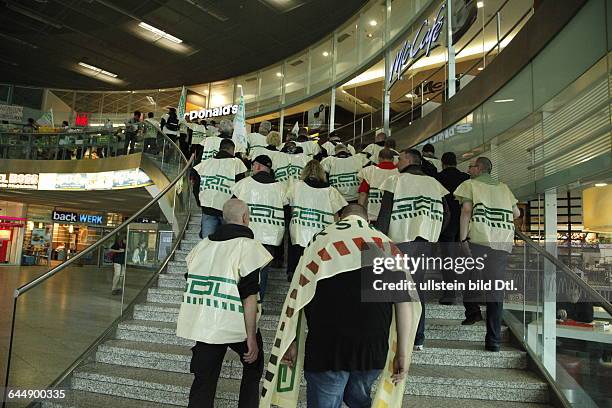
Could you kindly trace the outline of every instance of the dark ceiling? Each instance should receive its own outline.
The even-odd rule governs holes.
[[[365,4],[367,0],[0,0],[0,82],[74,89],[100,90],[155,89],[195,84],[224,79],[257,70],[298,52],[321,39],[345,22]],[[96,79],[79,72],[79,61],[99,67],[118,76],[111,82]],[[183,40],[182,44],[175,44],[165,39],[155,40],[152,34],[138,26],[140,20]]]

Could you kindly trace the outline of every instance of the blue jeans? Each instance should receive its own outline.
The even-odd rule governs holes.
[[[223,220],[221,216],[208,215],[203,213],[201,220],[201,232],[200,234],[202,239],[203,239],[215,232],[218,227],[222,224]]]
[[[307,382],[307,404],[308,408],[340,408],[343,401],[350,408],[369,408],[372,403],[370,395],[373,383],[378,377],[382,370],[370,370],[368,371],[331,371],[319,372],[305,371],[305,378]]]

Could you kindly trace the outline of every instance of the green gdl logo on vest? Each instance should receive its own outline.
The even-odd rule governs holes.
[[[104,225],[104,217],[101,215],[81,214],[74,212],[68,211],[64,211],[52,210],[52,220],[61,222],[70,223],[77,223],[99,225]]]

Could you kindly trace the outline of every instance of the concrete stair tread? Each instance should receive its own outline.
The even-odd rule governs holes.
[[[178,314],[180,309],[180,303],[169,303],[147,302],[143,302],[143,303],[136,305],[136,309],[144,309],[166,313]],[[260,320],[278,321],[279,317],[278,315],[262,314]]]
[[[417,407],[422,408],[444,408],[448,407],[459,408],[489,408],[493,407],[498,408],[551,408],[548,406],[543,404],[522,402],[500,401],[496,401],[472,399],[451,398],[433,397],[421,396],[405,395],[403,401],[402,407],[409,408]]]
[[[418,382],[425,383],[434,383],[452,385],[460,385],[472,387],[501,388],[540,389],[544,389],[548,387],[546,382],[533,373],[525,370],[492,368],[474,367],[464,367],[446,366],[442,367],[416,364],[418,365],[411,365],[409,371],[409,382],[414,383]]]
[[[159,333],[174,334],[176,333],[176,322],[165,322],[131,319],[133,320],[127,320],[119,324],[119,328],[126,328],[131,330],[144,331],[150,331]],[[273,338],[276,333],[269,330],[261,329],[262,336],[265,338]]]
[[[146,383],[147,387],[157,389],[188,394],[193,378],[192,374],[164,371],[101,363],[87,363],[74,372],[75,377],[80,378],[96,379],[101,381],[127,385],[133,385],[136,383]]]
[[[507,343],[502,344],[499,353],[494,353],[484,350],[484,346],[483,342],[456,340],[430,340],[426,339],[424,349],[413,353],[413,356],[418,353],[451,354],[455,355],[459,354],[466,355],[477,355],[498,356],[525,355],[527,353]]]
[[[59,400],[50,400],[43,402],[43,408],[54,408],[58,407],[71,408],[132,408],[136,407],[141,408],[168,408],[167,404],[158,403],[147,401],[121,397],[105,394],[76,390],[66,390],[66,398]]]

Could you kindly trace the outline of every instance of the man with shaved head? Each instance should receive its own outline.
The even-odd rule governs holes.
[[[465,181],[458,186],[454,193],[455,198],[461,203],[460,226],[459,236],[464,255],[484,258],[484,269],[481,276],[466,277],[474,279],[480,278],[486,281],[505,279],[505,272],[508,254],[512,250],[514,235],[514,219],[520,217],[520,211],[517,206],[517,200],[507,185],[496,180],[491,175],[493,164],[487,157],[479,157],[471,162],[468,169],[471,179]],[[464,302],[466,319],[461,324],[472,325],[482,319],[479,303],[486,303],[486,326],[485,349],[492,352],[500,351],[501,333],[501,323],[503,308],[503,291],[491,291],[487,293],[478,293],[474,291],[467,291],[464,295]]]
[[[255,240],[249,225],[249,212],[246,202],[236,199],[228,199],[223,206],[223,224],[213,233],[198,243],[186,257],[187,269],[187,282],[180,309],[177,325],[177,336],[196,341],[196,345],[192,349],[193,355],[190,368],[194,378],[189,397],[189,407],[213,407],[217,383],[225,354],[228,347],[238,354],[243,365],[243,370],[238,407],[258,407],[259,381],[263,371],[263,347],[262,338],[257,326],[261,311],[258,307],[260,270],[271,261],[272,257],[262,244]]]
[[[272,128],[271,122],[267,121],[262,121],[258,127],[258,132],[250,133],[247,136],[247,149],[249,158],[254,159],[258,155],[263,153],[254,153],[266,148],[267,144],[267,136],[270,132]]]

